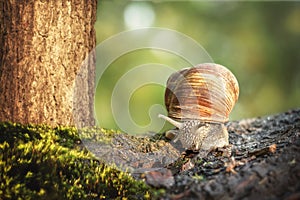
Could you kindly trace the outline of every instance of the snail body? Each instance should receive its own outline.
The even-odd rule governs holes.
[[[208,151],[213,148],[225,146],[229,144],[228,139],[228,133],[224,123],[228,121],[229,115],[238,99],[239,91],[238,83],[234,75],[225,67],[217,64],[209,63],[204,63],[191,68],[186,68],[172,74],[167,81],[167,87],[165,93],[165,103],[168,113],[168,117],[160,114],[159,117],[164,119],[178,128],[179,129],[170,131],[176,135],[174,142],[180,141],[183,147],[187,149]]]

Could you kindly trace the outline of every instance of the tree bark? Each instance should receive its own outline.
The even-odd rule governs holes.
[[[96,0],[84,0],[80,1],[76,0],[67,1],[63,0],[53,0],[49,1],[39,0],[15,1],[17,0],[0,0],[0,114],[0,121],[8,121],[17,122],[25,124],[32,123],[44,123],[52,126],[61,125],[74,125],[79,123],[82,126],[94,125],[93,105],[94,93],[95,59],[93,49],[95,46],[95,37],[94,24],[96,17]],[[85,60],[84,64],[81,63]]]

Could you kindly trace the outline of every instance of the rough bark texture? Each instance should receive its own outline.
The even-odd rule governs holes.
[[[94,54],[89,54],[93,49],[95,45],[95,36],[94,25],[96,14],[96,0],[73,1],[57,0],[53,1],[35,0],[20,1],[10,0],[0,0],[0,104],[0,121],[10,121],[23,123],[45,123],[54,126],[62,124],[67,125],[74,125],[75,121],[83,125],[94,125],[93,115],[94,81]],[[82,63],[86,57],[86,61],[82,68]],[[75,110],[73,110],[73,104],[75,104]],[[76,117],[73,117],[74,112]]]

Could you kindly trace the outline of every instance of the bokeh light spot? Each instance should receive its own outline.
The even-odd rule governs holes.
[[[152,7],[149,3],[143,2],[134,2],[130,4],[125,8],[124,15],[125,24],[127,28],[132,29],[146,27],[150,27],[153,23],[155,19],[155,14]]]

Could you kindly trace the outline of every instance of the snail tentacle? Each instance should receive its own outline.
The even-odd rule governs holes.
[[[183,123],[178,122],[164,115],[160,114],[159,113],[158,117],[163,119],[167,121],[176,127],[180,129],[184,128],[183,127]]]

